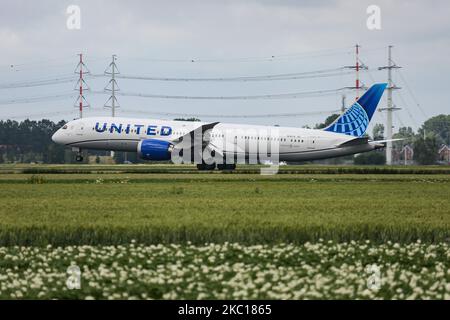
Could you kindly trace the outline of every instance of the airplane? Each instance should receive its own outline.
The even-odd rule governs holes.
[[[264,163],[258,151],[265,148],[265,154],[278,162],[292,162],[331,158],[366,152],[384,147],[388,140],[370,141],[365,133],[386,87],[387,83],[379,83],[372,86],[349,108],[332,123],[324,129],[315,129],[235,124],[212,122],[169,121],[154,119],[140,119],[116,117],[90,117],[73,120],[67,123],[53,134],[52,139],[55,143],[70,147],[76,152],[76,161],[83,161],[81,149],[90,149],[135,152],[144,160],[164,161],[182,158],[186,164],[186,158],[197,165],[198,170],[234,170],[237,163]],[[184,158],[183,150],[192,154]],[[178,153],[178,158],[173,156]]]

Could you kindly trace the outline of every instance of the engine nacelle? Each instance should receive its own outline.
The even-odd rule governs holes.
[[[142,140],[138,143],[137,150],[139,157],[146,160],[156,160],[154,161],[171,160],[171,153],[173,149],[173,145],[169,142],[155,139],[145,139],[147,140]]]

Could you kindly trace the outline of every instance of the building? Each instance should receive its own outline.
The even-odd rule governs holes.
[[[110,156],[102,156],[90,155],[88,159],[88,163],[91,164],[115,164],[115,160]]]
[[[405,145],[399,150],[400,149],[395,149],[393,153],[393,159],[395,163],[400,164],[409,165],[413,164],[414,151],[411,145]]]
[[[438,152],[439,154],[439,159],[438,157],[439,162],[447,164],[450,164],[450,147],[447,145],[442,145]]]

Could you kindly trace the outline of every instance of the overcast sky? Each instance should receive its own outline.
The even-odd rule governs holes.
[[[361,74],[362,82],[369,87],[374,82],[386,82],[387,72],[376,70],[387,63],[387,45],[393,45],[393,59],[403,69],[393,72],[394,82],[403,89],[394,92],[394,103],[403,109],[394,116],[396,128],[403,125],[417,127],[428,117],[442,113],[450,113],[449,97],[450,73],[450,1],[437,1],[402,0],[390,1],[308,1],[281,0],[225,1],[111,1],[60,1],[16,1],[2,0],[0,15],[0,119],[14,118],[18,120],[26,117],[70,120],[78,116],[73,97],[29,103],[3,104],[12,100],[43,96],[53,96],[72,92],[75,83],[7,89],[1,87],[13,83],[25,84],[36,79],[51,79],[73,75],[78,53],[84,53],[88,68],[95,74],[103,74],[113,54],[118,54],[117,64],[121,74],[172,77],[217,77],[246,76],[304,72],[354,65],[354,44],[361,44],[361,59],[370,70]],[[118,96],[120,107],[117,114],[123,116],[172,118],[153,114],[161,112],[218,115],[216,119],[202,117],[206,121],[239,122],[296,126],[311,125],[322,121],[328,115],[320,114],[290,117],[243,118],[220,118],[220,115],[326,112],[340,108],[342,91],[333,94],[308,98],[273,100],[176,100]],[[118,79],[121,92],[135,92],[150,94],[205,96],[226,96],[272,94],[335,89],[354,85],[354,75],[343,72],[339,76],[293,80],[246,82],[161,82]],[[102,108],[109,96],[91,93],[86,95],[92,107],[84,116],[109,114],[109,110]],[[369,30],[366,25],[367,16],[366,9],[373,3],[381,8],[381,30]],[[78,5],[81,10],[81,30],[69,30],[65,24],[68,17],[66,10],[69,5]],[[107,83],[107,78],[86,79],[92,90],[101,92]],[[385,114],[376,113],[375,122],[384,122]],[[347,92],[347,100],[350,104],[355,96],[355,92]]]

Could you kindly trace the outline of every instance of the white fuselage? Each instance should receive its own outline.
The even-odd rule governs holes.
[[[212,129],[210,142],[215,145],[220,145],[224,154],[231,155],[237,152],[248,154],[255,150],[257,145],[263,143],[278,145],[279,161],[299,161],[329,158],[373,150],[373,146],[369,144],[343,147],[341,145],[356,138],[352,136],[327,131],[301,128],[264,126],[220,123]],[[63,144],[70,147],[82,149],[92,149],[136,152],[139,142],[146,139],[154,139],[171,142],[177,141],[181,137],[206,123],[202,122],[172,121],[153,119],[144,119],[113,117],[90,117],[71,121],[55,133],[52,138],[56,143]],[[238,141],[245,141],[243,146],[237,147]],[[230,138],[230,132],[233,139],[228,139],[224,142],[226,134]]]

